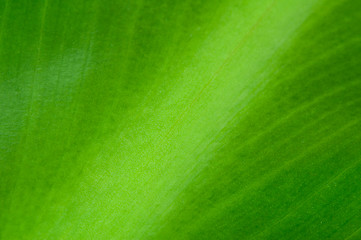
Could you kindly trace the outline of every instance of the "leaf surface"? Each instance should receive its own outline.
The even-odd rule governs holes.
[[[0,239],[295,239],[361,239],[361,15],[361,2],[353,0],[276,0],[241,1],[231,0],[140,1],[60,0],[26,1],[1,0],[0,8]]]

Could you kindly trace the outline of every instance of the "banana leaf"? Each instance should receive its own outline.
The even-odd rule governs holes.
[[[0,0],[0,239],[8,240],[17,239],[168,239],[317,240],[361,240],[361,0],[112,0]]]

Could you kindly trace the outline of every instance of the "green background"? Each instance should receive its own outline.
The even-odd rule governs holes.
[[[0,0],[0,239],[167,239],[229,239],[320,240],[361,239],[361,1],[354,0],[54,0]]]

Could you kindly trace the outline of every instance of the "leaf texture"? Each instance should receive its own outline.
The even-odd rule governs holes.
[[[0,239],[245,239],[297,239],[318,240],[361,239],[361,2],[356,0],[276,0],[202,0],[128,1],[74,0],[70,1],[52,0],[0,0]]]

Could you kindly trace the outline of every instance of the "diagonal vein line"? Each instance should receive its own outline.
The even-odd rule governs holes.
[[[26,143],[28,135],[29,135],[29,130],[30,126],[29,125],[31,121],[31,114],[33,111],[34,105],[34,101],[36,89],[35,85],[36,79],[38,72],[38,67],[40,63],[41,49],[43,40],[45,20],[48,3],[48,0],[45,0],[43,9],[42,10],[40,33],[38,44],[37,53],[34,69],[32,82],[31,87],[30,105],[27,112],[27,125],[25,137],[25,143]]]
[[[186,108],[180,115],[175,122],[171,127],[167,133],[164,140],[168,139],[173,131],[180,123],[184,118],[184,117],[195,104],[197,102],[198,102],[201,97],[205,91],[209,86],[220,74],[224,69],[231,61],[231,59],[235,56],[237,52],[247,41],[249,39],[265,17],[269,14],[271,9],[272,9],[276,2],[277,1],[273,1],[271,5],[268,7],[257,21],[240,41],[221,65],[214,74],[205,84],[201,89],[200,91]]]
[[[233,196],[227,199],[221,204],[220,208],[225,208],[229,205],[236,200],[240,200],[240,198],[244,197],[246,193],[258,188],[262,186],[269,181],[279,175],[279,173],[285,170],[290,167],[295,163],[302,159],[321,145],[326,143],[341,134],[345,131],[358,124],[361,120],[357,119],[352,121],[336,130],[331,134],[325,137],[316,144],[309,148],[300,155],[296,157],[290,159],[284,163],[279,166],[278,168],[274,169],[267,174],[262,177],[257,181],[256,181],[245,188],[241,190]],[[212,213],[219,208],[214,208],[212,212],[212,209],[207,215],[213,214]],[[203,219],[207,218],[203,215]],[[240,193],[241,195],[243,197],[240,197]],[[200,221],[202,220],[197,220]]]
[[[350,234],[352,235],[350,235],[343,240],[348,240],[355,236],[359,233],[361,232],[361,225],[360,227],[355,230],[355,231]]]
[[[252,239],[263,234],[269,230],[274,226],[284,221],[288,218],[299,209],[306,203],[315,196],[322,191],[331,183],[336,181],[343,176],[349,171],[356,167],[361,161],[361,159],[358,159],[345,168],[335,175],[325,182],[320,185],[316,190],[305,199],[301,202],[299,203],[290,211],[279,220],[270,226],[266,227],[263,231],[257,234],[256,236],[251,238]],[[361,226],[360,229],[361,231]]]

